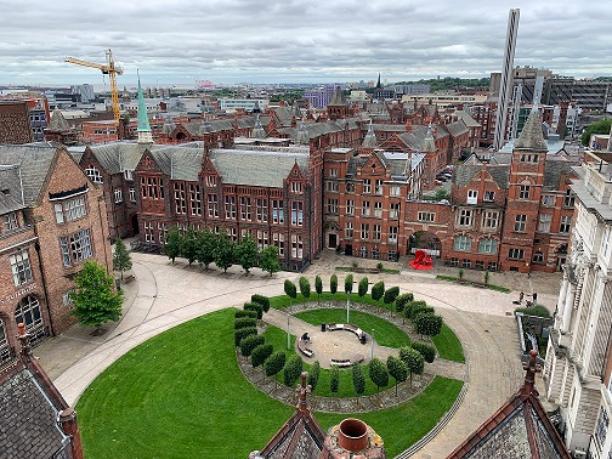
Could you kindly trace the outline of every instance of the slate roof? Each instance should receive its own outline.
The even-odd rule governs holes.
[[[449,133],[450,133],[452,137],[457,137],[464,134],[469,133],[469,130],[465,123],[462,120],[451,123],[445,125],[445,126]]]
[[[350,130],[357,129],[359,126],[357,118],[348,118],[339,120],[310,123],[304,123],[304,127],[307,132],[310,139],[318,137],[325,134],[343,131],[346,127]],[[287,136],[294,141],[297,141],[298,133],[298,129],[294,128],[282,128],[278,130],[279,134]]]
[[[212,149],[210,153],[210,159],[226,184],[246,185],[277,188],[282,188],[283,180],[287,178],[296,162],[305,176],[308,172],[309,154],[293,150],[264,150],[254,149],[250,150],[242,149]]]
[[[429,127],[421,125],[413,125],[410,132],[399,134],[398,137],[407,147],[417,151],[424,151],[428,148],[426,140],[427,134]],[[436,132],[433,134],[435,139],[439,139],[448,135],[448,132],[441,126],[436,126]]]
[[[453,113],[457,115],[459,119],[463,121],[468,128],[476,127],[480,127],[481,125],[469,114],[465,111],[458,110]]]
[[[514,146],[517,149],[526,149],[538,151],[548,151],[548,147],[544,138],[542,127],[542,122],[540,114],[538,110],[532,110],[517,140],[515,141]]]
[[[19,167],[15,166],[0,166],[0,215],[2,215],[26,207],[22,201],[22,188]]]
[[[0,457],[15,459],[47,459],[63,448],[64,439],[67,439],[58,426],[57,419],[58,413],[63,408],[54,406],[50,399],[43,391],[39,383],[29,369],[23,367],[0,385]]]
[[[573,172],[573,167],[576,163],[565,160],[547,160],[545,164],[544,181],[543,185],[545,189],[559,189],[561,176],[563,175],[567,175]]]
[[[134,170],[146,148],[151,147],[151,144],[142,144],[134,142],[129,142],[121,141],[104,144],[93,145],[89,147],[92,152],[103,168],[110,174],[122,173],[126,170]]]
[[[276,107],[272,109],[280,123],[284,127],[291,126],[293,118],[293,114],[291,108],[284,106],[286,107]]]
[[[446,459],[486,459],[499,456],[502,450],[504,459],[521,459],[531,457],[538,457],[542,459],[570,459],[570,455],[566,449],[563,441],[548,417],[538,398],[538,393],[534,385],[536,366],[537,352],[532,351],[531,358],[526,370],[525,381],[521,389],[459,446]]]
[[[57,151],[57,147],[49,144],[36,144],[34,145],[0,145],[0,165],[18,165],[21,171],[22,184],[24,196],[24,203],[28,206],[36,202],[43,184],[46,178]]]
[[[453,176],[453,183],[458,186],[461,187],[468,185],[478,173],[482,170],[483,165],[477,165],[479,164],[471,165],[462,164],[464,165],[459,165],[455,168]],[[493,179],[501,189],[507,189],[509,184],[509,177],[510,169],[509,165],[487,165],[483,167],[490,174]]]
[[[48,127],[46,128],[50,130],[62,132],[71,130],[71,128],[64,116],[60,110],[56,108],[52,113],[50,122]]]

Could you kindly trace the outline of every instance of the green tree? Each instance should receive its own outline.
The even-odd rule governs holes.
[[[317,386],[319,380],[320,370],[320,364],[318,360],[312,364],[308,377],[308,383],[311,387],[312,391],[314,392]]]
[[[387,367],[388,373],[395,379],[396,397],[398,394],[398,383],[405,381],[408,377],[408,368],[404,362],[398,358],[394,356],[389,356],[387,360]]]
[[[239,318],[235,318],[234,324],[234,328],[237,329],[251,327],[256,327],[256,319],[254,318],[246,317],[243,317]]]
[[[436,351],[433,346],[426,343],[415,341],[411,345],[415,350],[419,352],[427,363],[431,363],[435,360]]]
[[[70,294],[70,298],[74,304],[72,313],[82,325],[95,327],[97,333],[103,324],[110,321],[116,321],[121,317],[122,301],[122,292],[114,290],[114,282],[112,276],[108,275],[104,267],[93,261],[87,261],[83,266],[82,270],[78,273],[75,279],[75,288]]]
[[[374,357],[371,361],[369,365],[369,376],[372,381],[377,387],[380,391],[380,387],[384,387],[388,385],[389,379],[389,375],[386,368],[384,363],[380,360]]]
[[[354,275],[350,274],[345,277],[344,288],[344,290],[347,295],[347,296],[351,294],[353,289],[353,276]]]
[[[407,304],[413,300],[413,297],[412,293],[405,293],[403,294],[398,296],[395,301],[395,308],[396,312],[403,315],[404,310]]]
[[[588,146],[592,135],[595,134],[607,134],[610,132],[610,128],[612,121],[612,119],[602,119],[591,124],[586,127],[583,132],[581,136],[581,142],[584,146]]]
[[[243,328],[237,329],[234,331],[235,341],[235,346],[239,346],[242,340],[248,336],[257,334],[257,329],[253,327],[253,328],[248,327],[250,328]]]
[[[261,251],[260,256],[260,266],[263,271],[269,273],[271,277],[282,268],[278,257],[278,248],[275,246],[268,246]]]
[[[181,255],[188,260],[189,265],[196,261],[198,252],[198,233],[193,230],[189,230],[181,239],[181,245],[180,247]]]
[[[164,252],[172,262],[174,265],[176,257],[180,256],[181,250],[181,241],[182,237],[180,232],[175,226],[169,230],[168,235],[165,241],[164,248]]]
[[[261,304],[255,303],[245,303],[243,307],[244,310],[250,311],[254,311],[257,315],[257,319],[261,319],[263,315],[263,307]]]
[[[299,377],[302,371],[303,367],[303,362],[300,356],[295,353],[288,361],[284,368],[283,373],[283,377],[285,385],[292,387]]]
[[[338,280],[336,275],[334,274],[332,274],[330,278],[330,291],[333,295],[334,294],[337,292]]]
[[[125,271],[131,269],[132,265],[129,253],[122,239],[117,239],[115,244],[115,248],[113,258],[113,269],[120,272],[120,277],[123,282],[123,276]]]
[[[410,373],[410,379],[412,383],[412,375],[415,374],[419,375],[423,373],[424,367],[424,359],[422,355],[417,351],[411,347],[405,347],[400,348],[400,359],[404,362],[408,369]]]
[[[362,366],[358,364],[352,366],[352,380],[355,393],[359,396],[363,395],[365,391],[366,386],[366,382]]]
[[[442,317],[434,314],[430,312],[420,312],[414,319],[414,323],[417,333],[428,336],[434,336],[438,335],[441,331],[443,321]]]
[[[383,297],[383,300],[385,304],[392,304],[398,296],[399,294],[399,287],[395,286],[397,287],[392,287],[386,290]]]
[[[233,265],[235,259],[234,250],[234,245],[226,234],[221,233],[217,236],[218,238],[217,245],[214,252],[214,261],[217,266],[225,272],[227,272],[227,269]]]
[[[218,235],[207,229],[198,234],[196,257],[197,261],[207,269],[208,269],[211,262],[215,261],[215,253],[218,242]]]
[[[319,304],[320,300],[320,296],[322,293],[323,289],[323,285],[321,277],[318,274],[315,278],[315,288],[317,295],[317,301]]]
[[[367,277],[363,277],[359,282],[358,287],[358,294],[360,297],[364,297],[367,293],[368,289],[368,279]]]
[[[247,274],[249,273],[251,268],[257,266],[258,262],[258,250],[256,242],[249,236],[243,238],[235,247],[234,253],[235,255],[235,259],[242,267]]]
[[[299,278],[299,284],[300,292],[304,298],[309,298],[310,296],[310,284],[307,278],[303,276]]]
[[[257,367],[263,364],[268,357],[272,354],[273,350],[273,344],[260,344],[252,350],[251,355],[251,363],[253,367]]]
[[[281,351],[277,351],[270,356],[264,363],[264,369],[266,376],[273,376],[277,374],[282,370],[285,365],[286,359],[285,353]],[[275,379],[275,388],[276,386],[276,377]]]
[[[268,312],[270,307],[270,299],[266,296],[257,294],[253,294],[251,297],[251,303],[253,303],[261,305],[264,312]]]
[[[372,298],[376,301],[378,301],[383,297],[385,290],[385,286],[383,281],[380,281],[375,284],[374,285],[371,290],[371,294]]]
[[[297,292],[295,284],[288,279],[287,278],[284,282],[284,291],[287,296],[291,299],[295,299],[297,296]]]
[[[339,388],[340,380],[340,373],[338,367],[332,367],[330,370],[330,391],[334,394],[338,393]]]
[[[241,340],[240,345],[240,351],[242,355],[246,357],[250,356],[254,348],[265,343],[265,339],[263,335],[249,335]]]

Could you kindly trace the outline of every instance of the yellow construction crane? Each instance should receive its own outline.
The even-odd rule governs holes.
[[[116,79],[116,75],[120,75],[123,74],[123,69],[115,65],[111,49],[106,50],[107,64],[99,64],[71,57],[66,57],[65,62],[85,67],[94,68],[99,69],[104,75],[108,75],[110,81],[112,105],[115,121],[117,125],[119,124],[120,114],[119,97]]]

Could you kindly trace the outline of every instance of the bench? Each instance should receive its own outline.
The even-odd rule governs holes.
[[[311,349],[306,346],[309,341],[301,339],[298,342],[298,349],[301,353],[307,357],[311,358],[314,354],[314,353]]]
[[[332,358],[330,362],[331,365],[337,367],[344,368],[352,366],[352,364],[351,360],[347,359],[334,359]]]
[[[351,332],[357,336],[361,341],[364,336],[365,336],[365,333],[359,328],[351,324],[327,324],[326,326],[327,330],[331,331],[344,330]]]

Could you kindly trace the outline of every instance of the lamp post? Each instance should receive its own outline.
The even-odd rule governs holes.
[[[290,339],[290,314],[287,314],[287,348],[289,351],[291,346]]]
[[[346,311],[346,319],[347,323],[350,323],[350,298],[351,297],[347,296]]]
[[[372,360],[374,357],[374,334],[375,330],[373,329],[372,328],[371,337],[371,354],[370,359]]]

